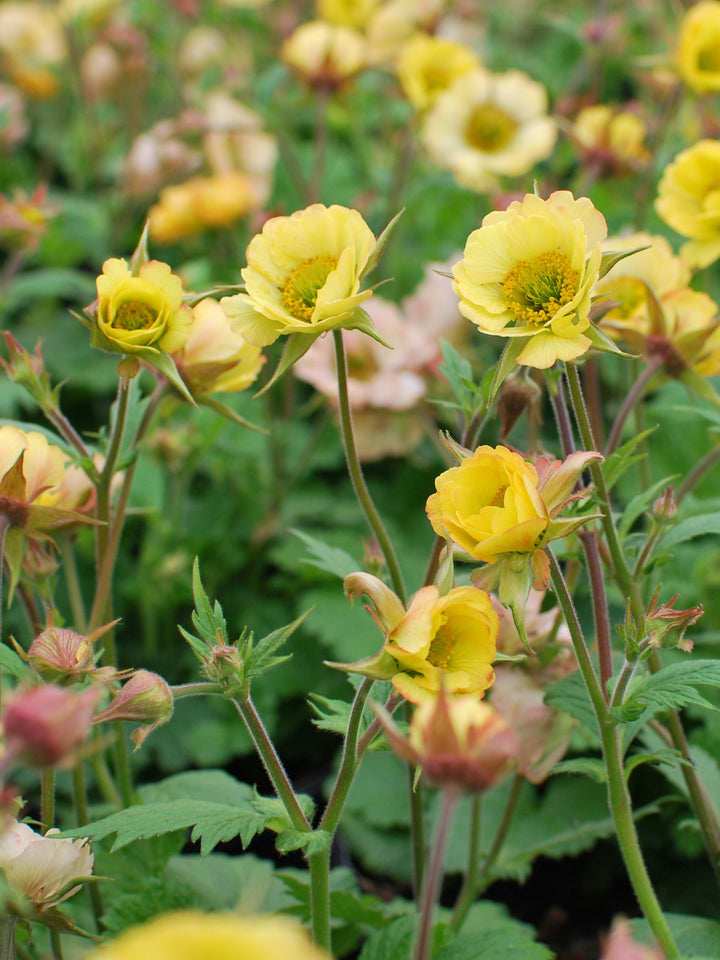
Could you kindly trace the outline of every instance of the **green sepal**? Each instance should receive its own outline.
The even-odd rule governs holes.
[[[626,251],[609,251],[602,254],[599,270],[599,275],[598,279],[602,279],[615,265],[627,257],[644,250],[649,249],[650,245],[648,244],[642,246],[636,247]]]
[[[487,402],[488,407],[493,403],[503,383],[509,374],[515,370],[518,365],[517,358],[526,346],[526,337],[513,337],[508,340],[504,349],[496,366],[495,371],[490,387]]]
[[[288,369],[307,352],[314,341],[321,335],[325,331],[315,334],[289,334],[281,357],[275,370],[271,377],[254,396],[258,397],[262,395],[281,378]]]
[[[353,330],[357,330],[368,335],[377,342],[388,349],[393,348],[379,335],[366,311],[361,308],[356,308],[350,318],[342,324],[342,329]]]
[[[337,670],[352,673],[357,673],[376,680],[389,680],[400,671],[397,661],[382,648],[378,653],[356,661],[347,663],[323,661],[324,665]]]
[[[148,218],[145,223],[143,230],[137,245],[129,260],[129,268],[133,276],[138,276],[141,267],[147,263],[150,259],[148,247],[148,239],[150,222]]]
[[[603,331],[592,322],[589,327],[583,331],[584,335],[590,339],[593,348],[601,352],[610,354],[628,359],[635,359],[638,355],[628,353],[624,351]],[[579,359],[581,362],[585,355]]]
[[[161,351],[154,350],[150,353],[150,348],[141,348],[133,353],[159,372],[190,404],[197,407],[197,403],[183,381],[171,356]]]
[[[252,423],[239,415],[237,412],[222,402],[210,396],[203,395],[197,398],[197,403],[208,407],[227,419],[242,427],[259,433],[266,434],[270,433],[267,429]]]
[[[216,299],[219,297],[246,291],[246,285],[243,283],[239,284],[221,284],[213,287],[208,290],[199,292],[194,292],[183,296],[183,303],[191,307],[195,306],[205,299],[211,298]]]
[[[686,368],[677,378],[691,390],[715,407],[716,409],[720,409],[720,397],[708,380],[701,376],[694,369]]]
[[[473,584],[486,592],[496,591],[498,598],[503,605],[511,610],[514,623],[526,654],[534,655],[528,639],[525,624],[525,613],[528,597],[537,577],[532,566],[530,554],[513,553],[503,555],[501,559],[476,570],[471,577]]]
[[[377,265],[384,251],[391,234],[404,211],[404,207],[392,218],[377,239],[375,246],[370,254],[366,263],[360,275],[359,280],[362,281]]]

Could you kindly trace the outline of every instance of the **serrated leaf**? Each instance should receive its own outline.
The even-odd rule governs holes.
[[[308,534],[298,529],[291,529],[290,533],[297,537],[307,546],[311,553],[311,557],[303,558],[301,562],[308,564],[332,574],[342,579],[358,570],[358,563],[352,556],[342,549],[333,547],[323,541]]]
[[[595,714],[582,677],[578,671],[547,687],[544,699],[545,703],[557,710],[566,712],[581,722],[585,729],[599,738],[599,731]]]
[[[266,797],[259,794],[255,790],[252,802],[253,809],[263,818],[265,828],[278,832],[290,830],[292,825],[284,805],[279,797]],[[296,798],[307,820],[312,821],[315,810],[315,804],[311,797],[305,794],[296,794]]]
[[[276,666],[290,659],[291,655],[278,657],[273,654],[278,650],[302,623],[312,611],[312,607],[290,623],[273,631],[255,643],[254,648],[246,650],[245,675],[249,678],[259,676]]]
[[[278,852],[283,854],[302,849],[308,856],[315,853],[326,852],[330,847],[332,840],[332,835],[323,830],[303,831],[292,829],[287,829],[278,834],[276,841],[276,848]]]
[[[405,916],[397,919],[380,930],[373,932],[364,944],[358,960],[397,960],[411,956],[417,921],[414,916]]]
[[[716,920],[703,917],[669,913],[665,912],[665,917],[679,949],[683,955],[698,960],[720,957],[720,923]],[[647,921],[643,919],[633,919],[629,921],[633,937],[643,943],[653,944],[653,937]]]
[[[346,701],[326,698],[318,694],[309,694],[308,701],[316,716],[311,721],[316,727],[345,736],[349,721],[352,705]]]
[[[654,674],[645,674],[634,678],[622,704],[612,710],[613,716],[621,723],[637,719],[641,714],[645,719],[664,709],[678,709],[691,704],[707,709],[715,710],[719,709],[696,690],[698,686],[720,686],[720,660],[686,660],[670,664]]]

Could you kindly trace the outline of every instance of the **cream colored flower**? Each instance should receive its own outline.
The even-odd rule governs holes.
[[[71,896],[80,889],[80,885],[72,886],[74,881],[86,878],[91,874],[94,858],[86,840],[56,839],[52,830],[45,837],[32,830],[27,824],[11,821],[0,833],[0,866],[11,886],[18,890],[41,909],[56,905]]]
[[[606,104],[596,104],[584,108],[580,111],[572,125],[572,135],[584,153],[588,164],[602,169],[607,168],[612,172],[619,168],[639,169],[645,167],[651,158],[644,142],[648,132],[646,125],[639,115],[629,110],[618,109]]]
[[[526,342],[516,359],[517,363],[539,368],[549,367],[559,359],[566,361],[576,359],[589,349],[591,342],[584,332],[588,328],[592,289],[598,278],[601,259],[601,243],[607,232],[605,219],[587,198],[575,199],[569,191],[556,191],[546,201],[532,194],[510,204],[506,211],[489,213],[483,220],[481,228],[471,233],[467,241],[463,259],[453,268],[454,288],[460,299],[460,312],[483,332],[496,336],[525,338]]]
[[[328,207],[316,204],[287,217],[276,217],[266,222],[261,233],[251,240],[247,252],[248,266],[241,271],[248,293],[222,298],[220,304],[233,321],[235,329],[248,341],[258,346],[268,345],[284,334],[318,334],[326,330],[352,325],[353,315],[371,295],[371,290],[360,291],[361,278],[376,244],[375,238],[358,211],[335,205]]]
[[[557,135],[556,124],[547,114],[547,97],[544,87],[521,71],[512,70],[502,74],[494,74],[484,70],[475,70],[460,77],[440,96],[425,118],[421,132],[421,140],[429,155],[439,167],[450,170],[460,186],[479,192],[486,192],[497,187],[499,176],[518,176],[531,170],[535,164],[549,156],[553,149]]]
[[[703,140],[683,151],[666,167],[658,187],[658,196],[655,202],[656,211],[667,224],[682,235],[692,239],[681,248],[681,254],[689,263],[691,267],[705,267],[720,257],[720,140]]]
[[[703,0],[689,8],[682,19],[676,57],[678,69],[683,80],[691,89],[698,93],[704,93],[720,91],[720,2],[716,0]]]
[[[461,42],[439,38],[418,32],[404,44],[397,59],[396,68],[398,79],[408,99],[416,110],[424,111],[435,103],[439,95],[449,88],[457,78],[479,68],[481,64],[478,56],[471,48]]]
[[[361,33],[344,26],[318,20],[300,25],[282,46],[281,58],[313,85],[335,88],[365,67],[368,61],[366,42]]]

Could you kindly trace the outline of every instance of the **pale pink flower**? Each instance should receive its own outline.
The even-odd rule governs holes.
[[[10,821],[0,833],[0,866],[10,884],[35,904],[40,910],[54,906],[67,899],[80,889],[80,885],[73,886],[74,881],[85,879],[91,875],[94,858],[86,839],[76,840],[55,838],[53,829],[43,836],[31,829],[27,824]]]
[[[615,918],[610,933],[603,943],[601,960],[664,960],[664,956],[658,949],[639,944],[632,939],[629,923],[623,918]]]

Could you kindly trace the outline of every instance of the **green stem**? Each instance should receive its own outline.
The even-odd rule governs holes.
[[[684,498],[702,478],[720,459],[720,444],[701,459],[685,478],[678,488],[675,494],[676,503],[679,504]]]
[[[89,822],[89,814],[87,796],[87,790],[83,762],[79,761],[73,769],[73,787],[75,814],[77,825],[81,827]],[[104,909],[99,883],[88,883],[85,887],[89,897],[97,931],[100,932],[103,928],[102,917]]]
[[[618,731],[590,662],[582,632],[570,595],[554,555],[548,550],[553,585],[569,629],[580,668],[595,714],[599,729],[608,781],[608,800],[625,866],[640,907],[667,959],[678,958],[679,953],[657,898],[644,862],[634,822],[630,797],[626,782]]]
[[[330,856],[330,842],[327,848],[309,855],[308,860],[310,880],[311,913],[313,936],[314,941],[321,949],[330,952],[331,946],[329,870]]]
[[[10,915],[0,916],[0,960],[15,960],[15,928],[16,918]]]
[[[206,695],[223,694],[223,688],[219,683],[205,682],[196,682],[177,685],[171,685],[170,689],[173,695],[174,700],[178,700],[190,697]]]
[[[460,928],[469,908],[476,898],[475,890],[478,874],[481,837],[482,803],[482,794],[478,793],[472,796],[470,816],[470,831],[468,841],[467,865],[461,889],[456,900],[451,922],[451,926],[456,930]]]
[[[386,562],[394,591],[405,604],[405,590],[401,570],[393,546],[371,497],[364,478],[356,447],[348,391],[348,371],[342,330],[333,330],[337,371],[341,428],[348,469],[355,493],[367,520],[377,540]]]
[[[442,803],[432,850],[423,884],[420,906],[420,923],[412,960],[427,960],[431,955],[434,913],[443,876],[443,866],[446,845],[453,814],[460,794],[457,788],[449,786],[442,790]]]
[[[50,930],[50,940],[53,960],[63,960],[63,954],[61,936],[59,932],[55,930]]]
[[[55,770],[52,768],[42,770],[41,779],[41,821],[43,835],[54,826],[55,812]]]
[[[634,379],[631,389],[627,394],[614,423],[605,450],[605,455],[609,456],[619,445],[625,423],[629,415],[643,397],[648,384],[663,362],[659,356],[654,356],[648,363],[638,377]]]
[[[74,626],[77,631],[84,634],[87,630],[87,618],[83,599],[73,543],[71,535],[66,535],[61,540],[62,567]]]

